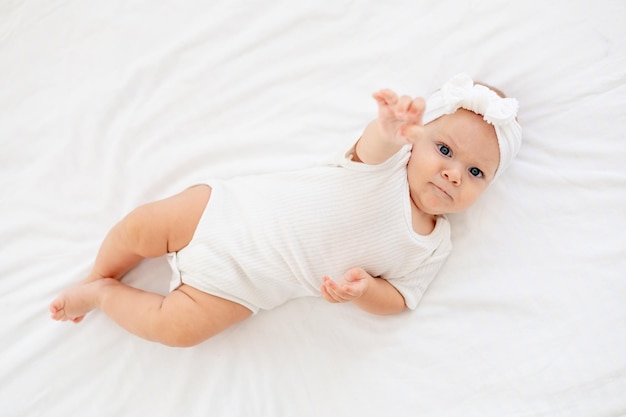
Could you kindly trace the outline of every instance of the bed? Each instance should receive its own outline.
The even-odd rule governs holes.
[[[123,1],[33,0],[3,2],[0,6],[0,232],[1,239],[0,414],[4,416],[174,416],[577,416],[614,417],[626,415],[626,34],[624,1],[454,1],[412,0],[224,1]],[[454,251],[416,310],[391,317],[371,316],[348,304],[334,305],[317,298],[299,299],[256,316],[193,348],[177,349],[143,341],[126,333],[97,311],[78,325],[50,321],[47,306],[58,293],[86,276],[104,234],[134,206],[173,194],[203,179],[313,166],[353,142],[377,110],[370,93],[384,87],[415,96],[428,94],[457,72],[465,72],[520,99],[524,144],[511,167],[468,212],[451,216]],[[169,268],[164,258],[146,260],[125,278],[131,285],[165,294],[168,290]]]

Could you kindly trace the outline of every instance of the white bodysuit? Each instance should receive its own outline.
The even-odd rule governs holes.
[[[385,278],[402,294],[408,307],[414,309],[451,250],[449,222],[444,216],[438,217],[434,230],[427,237],[413,232],[406,167],[411,147],[407,145],[381,165],[368,165],[351,161],[345,156],[332,164],[295,171],[206,181],[212,188],[211,196],[190,244],[179,252],[169,254],[174,273],[171,284],[172,289],[184,283],[200,290],[241,304],[255,313],[260,309],[270,309],[296,297],[319,296],[323,275],[336,280],[351,268],[361,267],[371,275]]]

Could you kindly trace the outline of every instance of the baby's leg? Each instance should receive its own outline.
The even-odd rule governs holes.
[[[143,259],[158,257],[170,252],[178,251],[186,246],[191,241],[198,223],[211,194],[211,188],[207,186],[195,186],[169,198],[143,205],[134,210],[112,228],[105,238],[97,255],[92,272],[85,281],[87,282],[100,278],[109,278],[120,279]]]
[[[85,314],[92,309],[99,308],[122,327],[139,337],[171,346],[182,347],[193,346],[222,331],[231,325],[243,320],[253,314],[250,310],[236,303],[204,293],[189,286],[183,285],[165,297],[161,295],[147,292],[128,286],[114,279],[102,279],[77,286],[61,295],[63,308],[57,311],[57,320],[72,320]]]
[[[93,269],[89,276],[79,286],[90,283],[102,278],[112,278],[118,280],[144,258],[161,256],[169,252],[177,251],[183,248],[191,241],[198,223],[211,194],[211,188],[207,186],[197,186],[188,189],[172,197],[138,207],[112,228],[105,238],[97,255]],[[78,293],[84,290],[75,287],[62,294],[50,304],[50,311],[53,318],[64,316],[60,311],[64,309],[64,300],[68,298],[66,292]],[[82,315],[77,315],[71,319],[76,323],[82,320]]]

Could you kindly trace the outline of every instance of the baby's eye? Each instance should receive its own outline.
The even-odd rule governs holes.
[[[483,172],[479,169],[475,167],[470,167],[469,170],[470,174],[475,177],[481,177],[483,176]]]
[[[438,144],[438,148],[440,153],[445,156],[450,156],[451,154],[451,149],[447,146],[443,144]]]

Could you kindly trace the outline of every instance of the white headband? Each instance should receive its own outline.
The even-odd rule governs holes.
[[[500,161],[494,179],[501,174],[517,154],[521,145],[522,128],[516,120],[517,113],[519,105],[517,100],[513,98],[502,98],[494,91],[482,85],[475,85],[472,79],[466,74],[457,74],[429,97],[426,102],[426,108],[423,118],[423,123],[426,124],[444,115],[451,114],[461,108],[472,111],[483,116],[484,120],[494,126],[498,142],[500,154]]]

